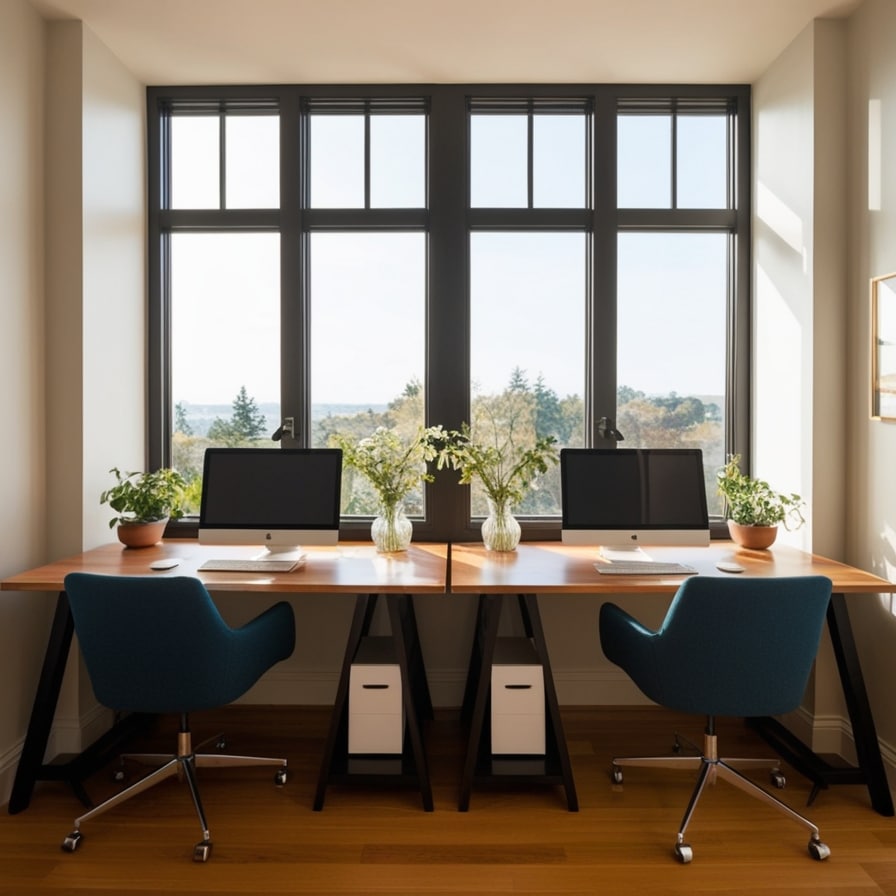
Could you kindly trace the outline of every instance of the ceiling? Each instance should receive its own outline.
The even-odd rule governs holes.
[[[813,18],[847,16],[862,0],[52,0],[30,0],[45,19],[81,19],[141,82],[148,84],[301,83],[603,82],[752,83]]]

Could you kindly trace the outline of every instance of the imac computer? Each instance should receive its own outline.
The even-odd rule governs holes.
[[[604,552],[638,548],[642,545],[709,545],[710,535],[702,453],[700,449],[645,449],[596,448],[592,449],[563,449],[560,454],[562,510],[562,543],[600,546]]]
[[[263,545],[267,554],[295,551],[303,545],[337,544],[339,532],[342,462],[342,451],[337,449],[227,448],[208,448],[205,454],[198,537],[201,544],[236,545]]]

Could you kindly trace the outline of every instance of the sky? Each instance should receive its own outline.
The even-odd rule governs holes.
[[[317,234],[311,240],[312,403],[382,404],[396,397],[412,379],[424,380],[425,238],[421,233]],[[279,236],[267,233],[219,234],[175,234],[172,241],[173,346],[172,363],[175,402],[230,404],[242,385],[257,402],[279,402]],[[587,244],[584,233],[543,234],[479,232],[471,235],[471,376],[478,392],[501,391],[517,366],[561,395],[584,395]],[[653,394],[722,394],[724,390],[727,237],[717,234],[623,233],[618,242],[618,383]],[[486,116],[474,123],[471,193],[474,206],[525,205],[525,119],[521,116]],[[422,204],[425,136],[420,119],[387,115],[371,130],[372,197],[386,206]],[[277,204],[277,122],[271,117],[227,118],[228,207],[269,207]],[[669,204],[669,117],[621,117],[619,132],[619,202],[624,206]],[[543,115],[535,118],[535,203],[560,207],[581,206],[584,193],[583,119]],[[312,199],[328,207],[357,207],[362,139],[361,120],[327,116],[325,126],[312,127]],[[721,118],[679,119],[679,206],[724,204],[724,169],[712,163],[725,155]],[[177,118],[174,133],[174,207],[215,207],[218,187],[216,119]]]

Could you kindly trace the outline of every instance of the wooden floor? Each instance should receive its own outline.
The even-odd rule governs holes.
[[[624,786],[613,786],[607,773],[611,755],[666,753],[675,729],[698,741],[702,722],[652,709],[563,710],[581,809],[568,813],[562,789],[535,785],[474,788],[469,813],[457,812],[457,786],[462,760],[462,732],[458,721],[439,713],[426,732],[436,809],[426,814],[414,788],[377,785],[330,786],[322,813],[311,807],[328,715],[321,708],[235,708],[193,718],[197,738],[225,727],[230,751],[286,756],[292,773],[286,788],[276,789],[269,769],[203,770],[200,784],[215,848],[207,864],[192,862],[192,847],[202,836],[185,785],[172,779],[83,826],[83,843],[74,855],[59,849],[81,807],[64,784],[40,783],[30,808],[17,816],[0,815],[0,893],[7,894],[281,894],[581,894],[724,894],[896,895],[896,820],[874,814],[862,786],[841,786],[822,792],[811,809],[804,809],[810,785],[794,772],[782,795],[817,824],[833,855],[822,863],[809,858],[805,829],[722,781],[706,791],[687,833],[695,860],[681,866],[671,852],[692,784],[691,773],[628,768]],[[719,728],[722,755],[764,755],[763,745],[738,721]],[[94,800],[112,791],[111,774],[105,769],[88,784]],[[173,740],[164,726],[146,741],[166,750]]]

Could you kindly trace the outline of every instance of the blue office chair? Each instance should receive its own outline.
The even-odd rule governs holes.
[[[707,781],[722,778],[781,811],[810,830],[809,854],[819,861],[830,855],[815,825],[739,772],[733,765],[770,765],[766,760],[719,759],[715,730],[716,716],[758,717],[789,712],[799,706],[818,647],[832,588],[831,580],[820,576],[777,578],[720,578],[712,576],[692,576],[681,584],[658,631],[651,631],[611,602],[601,606],[599,625],[601,645],[606,657],[625,670],[647,697],[664,707],[707,716],[702,755],[613,758],[613,781],[622,783],[622,766],[642,766],[699,769],[697,782],[681,823],[674,851],[681,863],[693,860],[692,846],[684,842],[685,831]],[[783,777],[774,769],[773,780],[783,787]]]
[[[224,706],[243,695],[269,668],[293,654],[296,626],[291,605],[282,601],[236,630],[226,624],[201,581],[191,577],[139,577],[70,573],[64,581],[80,646],[96,697],[104,705],[115,710],[142,713],[175,713],[181,715],[175,755],[166,755],[168,761],[132,785],[74,820],[74,829],[63,841],[62,848],[73,853],[82,841],[81,824],[173,775],[182,775],[189,787],[204,836],[194,849],[194,861],[207,861],[213,846],[197,786],[195,768],[202,766],[276,766],[275,784],[284,785],[287,776],[286,759],[194,753],[188,716],[191,712]]]

